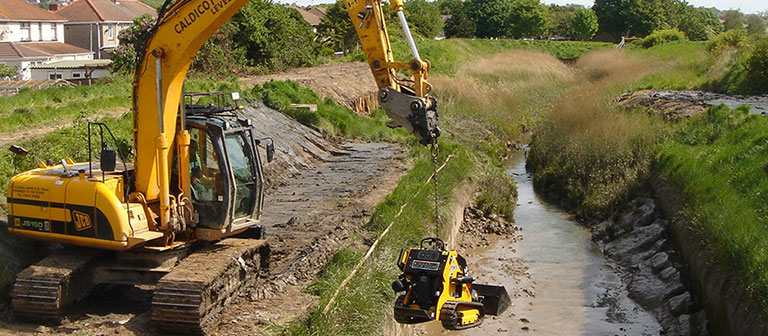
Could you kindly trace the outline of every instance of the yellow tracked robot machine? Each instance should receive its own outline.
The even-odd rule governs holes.
[[[446,251],[444,242],[438,238],[426,238],[422,240],[419,248],[402,249],[398,261],[398,266],[403,273],[391,286],[396,293],[405,292],[396,299],[394,306],[394,316],[397,322],[405,324],[415,324],[435,320],[439,320],[445,329],[460,330],[479,326],[483,321],[485,314],[500,315],[509,307],[510,299],[504,286],[473,284],[475,279],[468,274],[466,260],[454,250]]]

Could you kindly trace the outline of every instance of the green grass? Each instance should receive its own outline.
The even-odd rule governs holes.
[[[724,106],[710,108],[706,113],[676,127],[675,136],[662,146],[657,158],[658,174],[672,183],[683,199],[684,209],[682,213],[686,222],[706,240],[706,245],[726,264],[731,266],[751,297],[760,304],[763,314],[768,313],[768,225],[768,172],[765,167],[768,160],[768,119],[755,115],[747,115],[747,109],[731,110]]]
[[[685,90],[696,89],[706,85],[714,79],[715,73],[712,60],[707,53],[704,42],[684,41],[678,41],[655,46],[647,49],[630,49],[629,54],[647,57],[657,62],[657,66],[661,67],[664,71],[655,71],[645,76],[635,85],[635,89],[654,89]]]
[[[425,147],[413,146],[410,154],[415,161],[413,169],[401,179],[395,189],[375,210],[368,225],[366,236],[377,237],[390,223],[394,223],[388,234],[382,239],[374,253],[340,294],[327,314],[322,314],[322,310],[338,286],[362,257],[363,250],[339,250],[322,270],[320,278],[308,287],[309,292],[320,297],[320,307],[307,322],[296,322],[282,329],[282,333],[292,335],[378,335],[384,334],[384,325],[392,318],[387,312],[396,296],[389,286],[397,276],[396,258],[401,248],[415,247],[422,238],[434,233],[434,222],[432,214],[432,183],[424,184],[432,174],[431,156]],[[449,141],[444,141],[438,162],[444,162],[449,155],[454,155],[440,174],[439,194],[442,214],[446,212],[445,206],[452,200],[454,190],[472,174],[475,168],[472,154],[465,146]],[[402,213],[397,216],[402,207]]]
[[[126,109],[130,108],[130,81],[126,78],[108,78],[100,84],[88,86],[65,87],[53,88],[42,90],[23,90],[17,95],[6,97],[0,97],[0,128],[5,133],[9,133],[38,125],[47,125],[69,120],[83,114],[88,115],[107,110]]]

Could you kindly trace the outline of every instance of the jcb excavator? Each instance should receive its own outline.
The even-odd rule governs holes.
[[[269,265],[269,244],[260,238],[259,217],[263,201],[262,161],[257,147],[264,145],[269,159],[275,150],[271,143],[254,137],[252,122],[233,113],[237,107],[184,104],[183,84],[193,58],[204,43],[249,0],[169,0],[163,5],[146,41],[138,52],[132,96],[134,163],[127,162],[107,126],[99,123],[88,124],[89,150],[92,136],[101,138],[100,161],[75,163],[66,158],[59,164],[40,163],[38,168],[15,175],[9,182],[7,191],[9,231],[18,237],[63,243],[76,246],[49,256],[19,273],[11,293],[13,311],[18,316],[35,320],[59,318],[69,306],[98,284],[155,284],[152,302],[152,320],[158,327],[174,332],[206,332],[214,325],[222,308],[244,283]],[[427,80],[428,62],[420,58],[405,21],[402,0],[392,1],[415,56],[411,62],[394,62],[380,1],[347,0],[346,4],[378,86],[380,103],[392,119],[390,126],[407,128],[425,143],[433,143],[438,136],[436,100],[429,96],[430,86]],[[403,82],[397,78],[399,70],[409,70],[414,76]],[[10,150],[19,155],[28,154],[23,148],[12,146]],[[244,234],[251,238],[233,238]]]

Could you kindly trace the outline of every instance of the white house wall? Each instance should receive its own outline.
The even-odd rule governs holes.
[[[30,39],[22,40],[21,26],[21,22],[2,22],[0,25],[0,42],[15,42],[36,41],[65,42],[64,31],[64,26],[63,22],[59,22],[55,23],[51,22],[29,22],[30,26]],[[52,25],[56,25],[56,33],[55,40],[51,27]],[[40,27],[42,24],[42,40]]]
[[[31,69],[31,80],[47,80],[51,78],[50,75],[53,74],[60,74],[62,79],[68,80],[75,79],[85,79],[85,69],[84,68],[80,69]],[[92,70],[91,68],[91,78],[94,79],[104,77],[109,75],[110,73],[107,69],[102,69]],[[75,73],[79,73],[81,77],[76,78],[72,75]]]

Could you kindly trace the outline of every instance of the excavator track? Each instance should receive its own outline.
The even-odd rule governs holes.
[[[165,331],[183,334],[206,334],[216,323],[222,310],[232,298],[247,284],[253,281],[267,270],[269,263],[269,244],[264,240],[229,238],[193,253],[160,280],[155,288],[152,301],[152,319],[155,326]]]
[[[11,292],[13,314],[18,318],[39,321],[56,321],[64,315],[67,308],[87,294],[93,285],[89,267],[98,256],[98,252],[83,249],[63,250],[50,255],[36,264],[25,269],[18,274]]]
[[[440,311],[440,321],[443,327],[448,330],[460,330],[467,329],[478,326],[483,322],[485,311],[483,304],[478,302],[470,302],[450,300],[444,303]],[[471,309],[478,309],[479,316],[476,322],[463,325],[461,324],[462,316],[462,312],[458,310],[460,306],[468,307]]]

